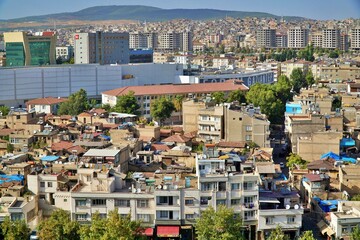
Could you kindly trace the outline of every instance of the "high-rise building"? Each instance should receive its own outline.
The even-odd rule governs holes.
[[[309,38],[309,33],[308,29],[303,28],[299,27],[293,27],[288,30],[288,47],[291,48],[295,48],[297,49],[304,48],[307,46]]]
[[[192,41],[193,37],[193,33],[191,31],[187,31],[182,33],[181,50],[185,52],[193,51],[193,45]]]
[[[348,51],[349,47],[349,38],[348,34],[344,33],[343,32],[340,36],[340,50],[344,51]]]
[[[352,29],[351,32],[351,48],[354,50],[360,50],[360,26],[357,27]]]
[[[149,32],[145,33],[139,32],[129,33],[129,45],[130,49],[141,49],[145,48],[149,49],[153,49],[157,47],[157,34],[155,33]]]
[[[162,50],[175,51],[181,50],[180,49],[180,35],[179,33],[171,32],[166,32],[168,33],[164,33],[159,36],[159,44],[158,48]]]
[[[102,32],[98,31],[95,33],[74,33],[75,64],[87,64],[91,63],[108,64],[125,64],[129,63],[129,33],[120,33]]]
[[[327,28],[322,30],[322,48],[333,49],[339,48],[340,46],[340,30],[335,28]]]
[[[73,57],[73,47],[71,46],[62,46],[60,47],[56,47],[56,59],[58,59],[60,57],[63,61],[67,61],[71,58]]]
[[[315,32],[311,34],[311,40],[310,40],[312,44],[315,47],[319,47],[320,49],[323,45],[323,34],[320,32]]]
[[[18,66],[41,65],[48,65],[56,63],[56,55],[55,51],[56,45],[56,33],[52,32],[37,32],[34,34],[28,34],[25,32],[5,32],[4,36],[7,60],[6,62],[6,66]]]
[[[270,48],[276,47],[276,31],[275,29],[265,28],[263,29],[258,29],[256,35],[257,47],[261,47]]]
[[[287,34],[279,33],[277,34],[276,35],[276,47],[281,48],[286,48],[288,47],[287,42],[288,44],[288,39],[287,41],[288,37]]]

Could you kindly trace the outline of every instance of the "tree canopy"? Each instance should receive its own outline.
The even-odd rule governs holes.
[[[121,217],[116,208],[114,211],[110,211],[107,218],[102,218],[98,212],[93,214],[92,218],[91,225],[85,225],[81,227],[80,232],[81,240],[135,240],[146,239],[143,235],[144,229],[139,225],[142,224],[138,221],[132,221],[130,214],[125,217]]]
[[[311,69],[309,69],[306,74],[305,78],[307,86],[310,87],[315,83],[315,80]]]
[[[316,240],[313,235],[313,232],[311,231],[305,231],[299,238],[298,240]]]
[[[87,93],[84,89],[80,89],[80,90],[70,95],[67,101],[60,104],[60,106],[58,112],[59,115],[73,115],[71,116],[77,115],[83,112],[84,111],[89,109],[89,102],[87,97]]]
[[[287,161],[286,165],[291,170],[295,168],[295,166],[299,166],[301,169],[305,169],[307,166],[307,164],[308,162],[300,157],[299,155],[292,153],[286,158]]]
[[[112,108],[112,111],[122,113],[133,114],[138,115],[139,113],[139,111],[138,111],[140,107],[135,96],[133,91],[130,91],[129,93],[117,97],[117,101],[116,105]]]
[[[229,93],[228,98],[227,97],[226,102],[231,102],[238,101],[240,103],[246,103],[246,94],[245,92],[240,90],[241,89],[236,89],[238,90],[235,90]]]
[[[170,117],[172,113],[175,109],[174,103],[169,99],[164,97],[160,97],[162,98],[157,99],[151,103],[151,116],[161,124],[164,120]]]
[[[313,62],[315,60],[314,55],[315,50],[312,44],[309,45],[308,45],[303,49],[298,51],[298,55],[297,53],[298,58],[304,59],[304,60]]]
[[[279,225],[272,231],[271,231],[270,235],[265,239],[267,240],[290,240],[289,236],[284,234],[284,233]]]
[[[4,221],[1,225],[2,235],[3,233],[4,239],[5,240],[14,240],[25,239],[29,239],[30,235],[30,228],[29,228],[24,220],[21,220],[11,221],[9,217],[5,217]]]
[[[213,100],[216,104],[224,103],[225,101],[225,96],[224,92],[213,92],[211,95],[211,96]]]
[[[45,240],[76,240],[80,239],[79,231],[80,227],[79,223],[76,221],[71,221],[70,213],[62,209],[54,210],[49,219],[41,221],[38,227],[39,231],[39,235],[40,239]]]
[[[0,116],[7,116],[10,111],[10,108],[6,106],[0,106]]]
[[[360,240],[360,230],[359,226],[356,226],[352,231],[350,236],[351,240]]]
[[[293,87],[293,91],[296,93],[299,93],[301,88],[306,87],[307,85],[306,79],[301,68],[294,68],[290,76],[291,82]]]
[[[202,212],[200,218],[197,219],[195,227],[197,235],[199,240],[239,240],[244,239],[241,229],[242,225],[242,219],[237,215],[235,215],[233,209],[227,207],[223,205],[219,205],[216,211],[211,206]]]

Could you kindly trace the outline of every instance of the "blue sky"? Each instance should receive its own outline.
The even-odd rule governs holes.
[[[105,5],[144,5],[165,8],[207,8],[231,10],[266,12],[282,16],[286,15],[301,16],[316,19],[342,19],[351,17],[356,18],[360,18],[360,0],[130,0],[40,0],[0,0],[0,19],[8,19],[28,16],[48,14],[52,13],[69,12],[80,10],[87,7]]]

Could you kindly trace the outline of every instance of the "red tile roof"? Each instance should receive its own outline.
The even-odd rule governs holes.
[[[14,130],[15,132],[15,129],[11,129],[5,128],[4,129],[0,129],[0,136],[6,136],[10,135]]]
[[[160,85],[138,86],[132,86],[124,87],[103,92],[102,94],[113,96],[119,96],[124,95],[132,91],[135,93],[135,96],[150,95],[163,95],[176,94],[199,93],[206,93],[222,91],[222,92],[238,90],[246,91],[249,89],[245,85],[237,81],[232,80],[228,80],[228,81],[220,83],[212,83],[190,84],[168,85]]]
[[[65,98],[61,98],[48,97],[44,98],[39,98],[27,101],[26,103],[27,107],[29,105],[51,105],[61,103],[67,101],[67,99]]]
[[[170,147],[165,144],[152,144],[151,146],[151,150],[154,151],[158,150],[161,151],[165,151],[170,150]]]
[[[189,141],[190,141],[190,139],[182,135],[173,135],[169,137],[162,140],[162,142],[170,142],[181,143],[185,143]]]
[[[55,151],[60,151],[64,149],[68,149],[72,147],[73,145],[73,143],[71,142],[65,141],[61,141],[57,143],[53,143],[51,147],[52,150]]]
[[[319,174],[307,174],[303,176],[309,180],[309,181],[313,182],[317,182],[322,181],[322,180]]]

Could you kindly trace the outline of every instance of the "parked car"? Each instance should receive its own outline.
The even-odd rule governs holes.
[[[40,238],[37,236],[37,232],[35,230],[31,232],[30,236],[30,240],[37,240]]]
[[[285,167],[285,164],[282,162],[280,162],[280,167],[283,168]]]

